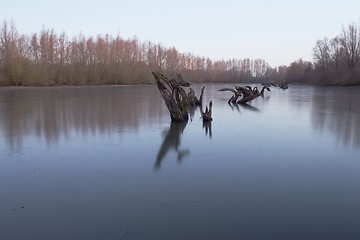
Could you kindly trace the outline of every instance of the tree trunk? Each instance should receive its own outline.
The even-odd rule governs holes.
[[[152,72],[157,84],[158,88],[163,99],[170,113],[171,120],[174,122],[187,122],[189,118],[185,103],[188,102],[184,99],[183,92],[184,90],[182,89],[180,84],[174,79],[170,80],[162,74],[156,72]]]

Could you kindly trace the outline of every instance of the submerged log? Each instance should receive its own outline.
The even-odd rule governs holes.
[[[161,73],[157,72],[152,72],[157,84],[158,88],[163,99],[170,113],[171,120],[174,122],[187,122],[189,117],[186,107],[187,100],[187,96],[182,86],[190,86],[190,84],[185,82],[180,82],[175,79],[169,79]]]
[[[228,88],[222,88],[217,91],[229,91],[234,93],[234,94],[228,101],[228,103],[236,103],[238,99],[242,94],[241,92],[236,89]]]
[[[235,89],[227,88],[223,88],[218,90],[221,91],[230,91],[234,93],[234,94],[228,101],[228,103],[235,103],[244,104],[260,96],[263,96],[264,94],[265,89],[269,91],[270,91],[270,88],[267,86],[263,86],[262,90],[260,92],[257,88],[257,87],[252,88],[249,86],[241,87],[243,86],[235,86]],[[239,97],[243,97],[242,98],[238,100]]]

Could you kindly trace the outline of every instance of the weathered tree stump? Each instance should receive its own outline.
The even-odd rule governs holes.
[[[195,106],[200,105],[202,104],[202,100],[205,87],[204,85],[201,90],[201,93],[199,98],[196,97],[195,92],[190,86],[190,92],[189,90],[188,97],[189,103],[191,106]]]
[[[204,112],[202,108],[201,109],[201,113],[203,121],[204,122],[209,122],[213,120],[212,117],[212,106],[213,104],[211,100],[209,103],[209,108],[207,105]]]
[[[196,97],[195,92],[191,87],[188,95],[182,87],[190,87],[190,83],[183,80],[181,74],[176,74],[176,79],[170,79],[161,73],[157,72],[152,72],[157,84],[158,88],[163,99],[170,113],[171,120],[174,122],[187,122],[189,118],[187,106],[194,106],[201,105],[205,86],[201,88],[201,93],[199,98]]]
[[[190,86],[190,83],[184,82],[180,82],[175,79],[169,79],[161,73],[157,72],[152,72],[157,84],[158,88],[163,99],[170,113],[171,120],[175,122],[187,122],[189,117],[188,112],[186,108],[187,102],[187,96],[182,86]]]

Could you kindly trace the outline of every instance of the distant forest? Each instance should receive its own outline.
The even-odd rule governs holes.
[[[100,35],[93,37],[87,37],[81,34],[71,39],[65,33],[57,34],[52,30],[43,29],[40,33],[35,33],[30,36],[19,34],[13,22],[9,23],[4,21],[0,30],[0,86],[39,86],[125,84],[144,84],[155,83],[151,71],[160,71],[174,77],[176,73],[181,73],[186,80],[194,83],[199,82],[245,82],[264,83],[281,81],[320,84],[328,84],[351,85],[360,84],[360,27],[353,23],[343,28],[341,34],[331,39],[325,38],[316,42],[314,49],[314,62],[304,61],[300,59],[286,66],[272,67],[263,59],[252,60],[247,58],[215,61],[204,57],[196,56],[190,53],[181,53],[174,47],[167,47],[147,41],[143,43],[136,38],[124,39],[120,36]]]

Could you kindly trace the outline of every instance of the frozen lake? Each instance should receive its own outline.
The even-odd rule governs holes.
[[[35,239],[67,240],[90,239],[187,239],[360,239],[360,87],[321,87],[292,85],[286,91],[276,88],[246,105],[229,105],[227,101],[232,93],[216,91],[223,87],[235,87],[230,84],[206,84],[204,102],[213,101],[213,123],[203,126],[199,108],[192,109],[190,121],[186,124],[170,124],[170,116],[156,86],[123,86],[44,88],[0,88],[0,239],[30,240]],[[193,85],[198,96],[202,85]]]

